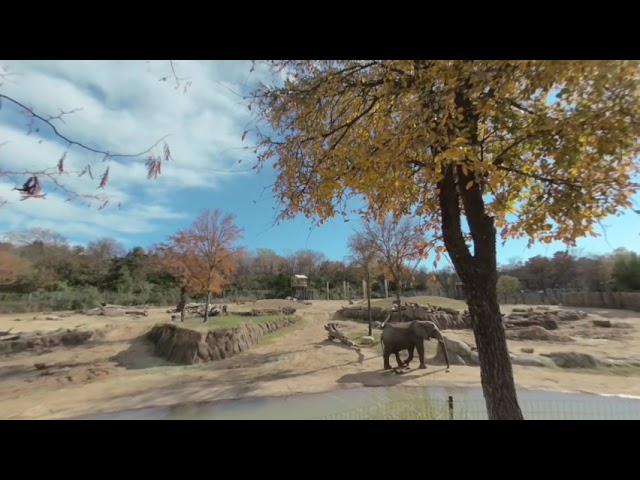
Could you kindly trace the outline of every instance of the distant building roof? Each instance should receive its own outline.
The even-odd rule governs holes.
[[[304,275],[296,275],[298,274],[294,275],[295,278],[302,279],[307,279],[308,277]]]

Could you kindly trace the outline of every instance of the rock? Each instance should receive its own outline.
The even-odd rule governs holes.
[[[511,361],[513,365],[525,366],[548,367],[553,365],[554,361],[548,358],[538,356],[534,355],[512,355]]]
[[[361,337],[361,342],[359,342],[363,345],[368,345],[373,344],[375,340],[374,337],[370,336],[365,336]]]
[[[296,311],[296,309],[292,307],[286,306],[282,308],[282,313],[286,315],[291,315],[295,313]]]
[[[567,343],[575,341],[570,337],[550,332],[539,326],[532,326],[514,330],[507,330],[506,333],[507,338],[511,340],[528,340]]]
[[[52,321],[57,320],[61,320],[61,317],[57,316],[48,316],[44,318],[46,319],[44,320],[48,320]]]
[[[37,370],[43,370],[47,368],[49,368],[53,365],[50,363],[35,363],[34,366]]]
[[[446,365],[446,363],[441,343],[437,343],[437,348],[436,355],[428,362],[434,365]],[[449,361],[450,365],[458,365],[463,366],[467,364],[461,356],[454,352],[448,349],[448,353]]]
[[[300,320],[296,316],[288,316],[275,321],[258,324],[251,322],[244,323],[232,328],[223,328],[207,331],[189,329],[174,323],[167,323],[155,325],[146,337],[154,343],[154,354],[175,363],[187,365],[225,359],[248,349],[257,343],[262,335],[293,324]]]
[[[548,318],[548,315],[537,315],[528,318],[520,319],[510,319],[505,322],[505,328],[515,328],[535,326],[539,326],[547,330],[558,330],[558,324],[556,320],[552,318]]]
[[[611,321],[609,320],[593,320],[592,322],[595,327],[611,328]]]
[[[525,347],[520,349],[521,352],[529,354],[533,354],[534,353],[534,349],[533,348],[529,348]]]
[[[476,366],[480,366],[479,360],[479,356],[477,352],[478,351],[472,351],[468,358],[466,360],[468,365]]]
[[[444,342],[447,348],[449,355],[455,354],[463,358],[467,358],[471,353],[471,349],[465,342],[448,338],[443,336]]]
[[[546,354],[541,354],[545,357],[549,357],[554,361],[556,365],[562,368],[597,368],[601,363],[597,358],[592,355],[578,352],[553,352]]]
[[[576,321],[584,318],[588,315],[584,312],[580,311],[559,311],[554,313],[560,321]]]

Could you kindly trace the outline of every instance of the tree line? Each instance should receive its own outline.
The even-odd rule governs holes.
[[[181,284],[158,246],[127,248],[112,238],[99,238],[85,245],[72,245],[60,234],[46,229],[31,229],[24,231],[7,233],[0,245],[0,292],[18,294],[79,291],[91,288],[98,292],[109,292],[154,304],[165,304],[177,301]],[[385,262],[375,260],[377,254],[384,253],[384,241],[376,248],[374,239],[396,238],[404,230],[393,231],[390,223],[379,226],[367,224],[362,232],[356,232],[349,240],[349,256],[343,260],[330,260],[321,251],[299,250],[283,256],[270,249],[238,250],[225,281],[211,291],[228,296],[257,296],[261,298],[283,298],[291,294],[290,277],[295,274],[306,275],[316,298],[327,298],[327,282],[331,299],[344,299],[343,281],[347,281],[351,288],[347,293],[354,297],[362,295],[362,279],[369,279],[370,298],[385,297],[384,281],[386,277],[390,292],[417,291],[450,297],[457,297],[456,285],[461,281],[451,266],[435,269],[412,265],[410,260],[420,260],[419,251],[420,237],[414,237],[406,246],[407,258],[399,263],[399,270],[385,268]],[[617,249],[611,253],[600,255],[581,255],[561,251],[549,256],[534,256],[525,261],[513,260],[501,266],[498,287],[500,300],[508,302],[519,301],[518,294],[522,291],[572,290],[587,291],[640,291],[640,256],[625,249]],[[394,263],[393,250],[387,250],[387,263]],[[196,295],[207,289],[195,286],[191,289]],[[404,229],[406,235],[411,236],[411,230]],[[402,256],[402,249],[394,254]]]

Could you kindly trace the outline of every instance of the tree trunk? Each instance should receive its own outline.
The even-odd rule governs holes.
[[[207,292],[205,305],[204,322],[205,324],[208,320],[209,314],[210,296],[210,292]]]
[[[505,331],[497,298],[495,284],[495,274],[490,273],[466,279],[465,286],[467,297],[467,302],[472,320],[474,335],[478,351],[481,374],[481,381],[489,418],[493,420],[522,420],[523,418],[518,402],[511,361],[508,350]]]
[[[401,302],[401,291],[400,282],[397,277],[396,279],[395,277],[396,289],[397,311],[397,321],[400,322],[402,321]]]
[[[476,184],[467,190],[466,186],[474,177],[464,173],[461,168],[450,165],[446,167],[443,179],[439,184],[439,198],[444,242],[453,264],[464,285],[475,338],[478,351],[481,374],[481,382],[489,420],[522,420],[523,416],[518,403],[513,372],[497,295],[496,231],[493,218],[487,215],[480,187]],[[462,199],[474,246],[474,253],[472,256],[462,234],[460,199]]]
[[[371,283],[369,277],[367,277],[366,282],[367,297],[368,319],[368,336],[372,336],[372,321],[371,298]]]
[[[184,323],[185,317],[185,311],[186,305],[188,301],[187,290],[186,286],[182,286],[180,290],[180,298],[179,303],[176,310],[180,312],[180,321]]]

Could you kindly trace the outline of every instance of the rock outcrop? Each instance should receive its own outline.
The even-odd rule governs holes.
[[[506,337],[510,340],[520,340],[543,341],[548,342],[569,343],[574,341],[571,337],[553,332],[547,330],[540,326],[529,326],[531,327],[520,328],[506,331]]]
[[[186,365],[209,362],[227,358],[249,349],[256,344],[263,335],[291,325],[300,320],[298,316],[288,316],[277,320],[261,323],[245,322],[236,327],[211,330],[197,330],[186,328],[170,323],[157,324],[149,332],[146,337],[154,343],[154,354],[174,363]]]
[[[103,336],[109,328],[92,331],[72,329],[62,329],[52,332],[34,332],[22,333],[0,337],[0,355],[18,353],[27,350],[41,351],[61,346],[74,346],[87,343]]]
[[[433,311],[433,308],[419,306],[415,308],[404,308],[400,311],[401,315],[401,321],[424,320],[431,321],[437,325],[440,330],[461,329],[471,329],[470,318],[468,314],[452,313],[451,309],[437,311]],[[368,321],[368,311],[366,307],[359,306],[340,309],[336,314],[339,317],[364,322]],[[383,309],[379,307],[372,307],[372,321],[380,322],[384,322],[391,313],[392,315],[392,321],[397,321],[398,313],[388,309]]]

